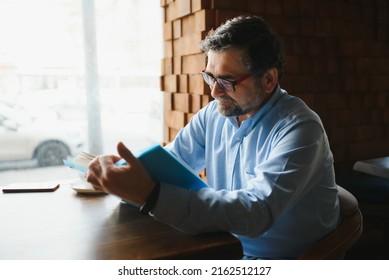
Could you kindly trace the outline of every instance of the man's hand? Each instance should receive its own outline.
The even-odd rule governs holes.
[[[98,156],[90,163],[87,176],[87,180],[96,190],[100,190],[120,197],[125,200],[131,201],[140,205],[144,204],[155,185],[154,181],[150,176],[145,168],[142,164],[123,143],[119,142],[117,148],[120,157],[112,155]],[[114,164],[121,158],[126,159],[127,165],[117,166]]]

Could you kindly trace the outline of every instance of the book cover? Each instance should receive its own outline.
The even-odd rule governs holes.
[[[197,190],[208,186],[207,185],[206,182],[199,177],[191,168],[184,163],[180,161],[162,147],[159,145],[155,145],[148,148],[140,153],[137,157],[143,164],[149,172],[152,178],[156,181],[167,183],[174,185],[178,187],[186,188],[192,190]]]

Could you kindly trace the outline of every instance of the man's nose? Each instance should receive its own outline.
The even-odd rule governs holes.
[[[225,95],[226,94],[225,90],[224,92],[216,81],[213,86],[211,88],[211,95],[214,99],[215,98]]]

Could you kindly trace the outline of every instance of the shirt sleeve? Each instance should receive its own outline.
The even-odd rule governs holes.
[[[228,231],[232,233],[252,237],[258,236],[270,228],[282,214],[286,210],[293,206],[309,189],[312,184],[320,174],[320,167],[324,161],[325,135],[322,126],[315,122],[307,122],[285,128],[273,140],[274,147],[267,160],[256,166],[254,177],[247,181],[247,185],[241,187],[237,190],[216,190],[209,188],[191,192],[183,188],[162,184],[159,199],[152,215],[158,220],[171,225],[185,232],[194,233],[217,231]]]

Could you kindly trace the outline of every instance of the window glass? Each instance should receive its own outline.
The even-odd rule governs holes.
[[[162,116],[163,112],[162,95],[159,90],[160,63],[162,55],[162,12],[158,1],[152,0],[13,0],[1,0],[0,5],[0,33],[1,37],[0,52],[0,186],[21,178],[14,175],[22,172],[25,181],[55,178],[68,175],[68,168],[62,165],[62,159],[72,157],[81,151],[89,151],[94,144],[101,143],[98,153],[116,153],[116,143],[121,140],[136,153],[143,148],[154,143],[160,143],[162,139]],[[87,95],[91,85],[88,79],[88,71],[96,72],[92,97]],[[87,47],[89,38],[95,38],[94,48]],[[94,59],[89,66],[88,57]]]

